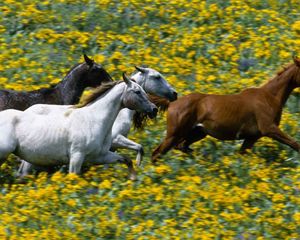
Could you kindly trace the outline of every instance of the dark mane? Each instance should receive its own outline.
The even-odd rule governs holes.
[[[145,113],[138,112],[136,111],[133,117],[133,125],[135,129],[137,129],[142,130],[145,126],[149,118],[147,114]],[[169,105],[170,101],[164,98],[148,94],[148,96],[149,100],[157,106],[160,112],[163,112],[167,110]]]
[[[283,76],[283,72],[284,73],[296,65],[293,63],[289,63],[291,64],[288,64],[284,66],[282,66],[282,68],[278,71],[274,77],[270,78],[270,80],[266,81],[268,82],[262,84],[262,86],[264,86],[273,83],[271,82],[275,82],[283,80],[290,78],[290,76]]]
[[[279,76],[284,72],[290,68],[295,64],[293,63],[291,63],[287,65],[282,67],[282,69],[278,71],[276,75]]]
[[[83,63],[79,63],[75,64],[71,69],[70,68],[66,74],[66,76],[70,74],[69,73],[73,71],[76,67],[82,64],[85,64]]]
[[[89,104],[94,101],[109,90],[113,88],[116,85],[124,81],[114,81],[116,82],[111,82],[105,83],[98,87],[94,90],[93,90],[91,94],[82,98],[81,102],[79,104],[75,105],[76,108],[80,108],[85,106]]]

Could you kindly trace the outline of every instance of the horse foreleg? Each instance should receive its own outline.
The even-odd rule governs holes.
[[[263,130],[262,132],[263,136],[266,136],[278,141],[289,146],[299,153],[300,149],[300,144],[296,142],[293,138],[281,131],[276,125],[273,125],[268,128]]]
[[[17,176],[22,178],[30,174],[33,168],[33,165],[30,163],[23,160],[21,160],[21,163],[17,173]]]
[[[245,139],[239,151],[241,154],[245,154],[247,149],[251,149],[256,142],[259,138],[248,138],[250,139]]]
[[[131,180],[135,180],[136,178],[136,172],[133,166],[131,159],[128,158],[128,157],[120,155],[117,153],[109,151],[108,153],[93,161],[97,164],[110,164],[118,162],[123,163],[124,163],[127,165],[129,173],[129,177]]]
[[[82,165],[84,161],[84,155],[82,153],[78,152],[74,153],[72,153],[70,157],[69,169],[69,173],[72,173],[79,174],[81,170]]]
[[[137,151],[137,155],[136,160],[137,166],[140,166],[141,164],[144,153],[143,146],[127,138],[120,134],[116,136],[117,137],[113,139],[112,143],[112,147],[113,149],[120,148],[124,148],[131,149]]]

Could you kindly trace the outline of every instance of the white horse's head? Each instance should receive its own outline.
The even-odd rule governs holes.
[[[140,85],[133,81],[128,78],[124,72],[123,74],[123,79],[127,86],[122,96],[122,105],[132,110],[135,110],[139,112],[143,112],[147,113],[150,118],[152,118],[156,117],[158,110],[156,106],[152,103],[149,100],[146,93]]]
[[[170,101],[175,101],[177,98],[177,93],[170,85],[166,80],[162,74],[155,70],[151,68],[147,68],[135,66],[135,67],[138,71],[137,76],[133,76],[131,77],[136,77],[137,82],[142,86],[145,91],[149,94],[168,99]]]

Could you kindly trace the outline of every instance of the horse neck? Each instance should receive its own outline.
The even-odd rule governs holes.
[[[142,73],[138,72],[134,73],[136,74],[131,75],[130,79],[131,78],[132,79],[138,84],[143,87],[144,87],[145,82],[146,80],[146,78]],[[122,110],[122,119],[125,121],[132,121],[134,115],[136,111],[135,110],[131,110],[127,108],[126,108]]]
[[[83,64],[80,64],[68,73],[64,78],[56,87],[58,90],[60,94],[61,98],[61,102],[65,105],[76,104],[78,103],[83,92],[85,88],[84,84],[84,79],[86,72],[86,71],[82,69]]]
[[[267,91],[274,96],[280,103],[282,107],[286,102],[288,98],[292,91],[296,88],[296,84],[294,82],[294,78],[295,70],[294,66],[293,66],[288,69],[274,77],[274,78],[261,87],[263,89]]]
[[[147,76],[144,76],[146,75],[140,72],[137,72],[130,77],[135,80],[137,84],[139,84],[145,91],[144,86],[145,85],[147,78]],[[127,111],[126,110],[127,114],[126,117],[131,120],[132,120],[134,115],[136,111],[134,110],[126,109]]]
[[[101,97],[93,103],[91,105],[87,106],[94,115],[94,117],[97,123],[97,119],[101,122],[105,121],[105,119],[110,120],[107,125],[110,130],[118,114],[123,107],[122,104],[124,89],[126,87],[125,83],[120,83],[115,86]]]

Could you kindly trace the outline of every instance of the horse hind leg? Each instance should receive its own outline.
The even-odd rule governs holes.
[[[152,163],[155,164],[160,156],[165,154],[173,147],[177,144],[180,139],[175,136],[170,136],[172,137],[166,137],[160,145],[153,151],[152,156]]]
[[[152,156],[152,163],[156,163],[159,156],[165,154],[172,148],[184,140],[187,132],[190,132],[196,122],[196,118],[198,122],[203,119],[204,114],[198,114],[203,116],[196,116],[197,114],[194,108],[191,108],[187,110],[182,106],[174,104],[172,108],[172,104],[168,110],[167,119],[167,136],[159,146],[153,151]]]
[[[81,168],[84,161],[84,157],[82,153],[78,152],[77,153],[73,153],[70,158],[69,170],[69,174],[70,173],[80,174]]]
[[[204,128],[201,126],[196,126],[190,130],[186,135],[184,138],[175,148],[185,153],[190,153],[194,150],[189,147],[189,146],[195,142],[196,142],[206,137],[207,134],[204,132]]]
[[[3,141],[3,139],[0,139],[0,166],[5,162],[9,154],[14,152],[16,148],[16,141],[11,140],[7,141]]]

